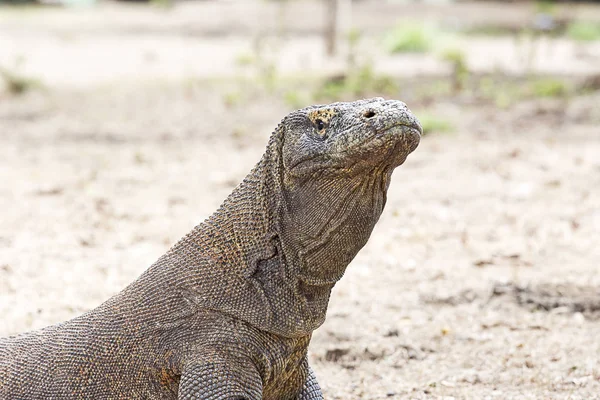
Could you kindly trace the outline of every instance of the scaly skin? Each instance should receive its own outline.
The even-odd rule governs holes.
[[[419,123],[402,102],[376,99],[304,108],[285,117],[272,135],[263,158],[214,214],[184,237],[133,283],[99,307],[75,319],[40,330],[0,340],[0,399],[293,399],[312,400],[323,398],[306,356],[312,332],[324,322],[330,292],[350,262],[367,241],[383,209],[392,172],[418,146],[421,130]]]

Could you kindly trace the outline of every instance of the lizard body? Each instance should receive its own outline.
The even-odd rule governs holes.
[[[334,284],[341,278],[348,264],[367,241],[384,207],[391,174],[419,144],[421,126],[403,102],[374,99],[310,107],[288,114],[274,131],[262,159],[212,216],[188,233],[133,283],[97,308],[67,322],[0,340],[0,399],[267,399],[322,400],[322,393],[305,357],[312,332],[324,322],[329,297]]]

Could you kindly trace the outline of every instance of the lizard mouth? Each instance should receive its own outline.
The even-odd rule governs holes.
[[[423,132],[421,125],[416,121],[414,122],[406,123],[402,123],[396,124],[380,132],[380,136],[395,136],[398,141],[407,145],[405,150],[409,153],[415,150],[419,143],[422,136]]]
[[[412,116],[412,117],[407,120],[409,121],[404,122],[404,121],[397,125],[405,126],[413,129],[417,131],[421,136],[423,132],[422,126],[416,117]]]
[[[400,122],[392,125],[381,130],[380,134],[386,134],[391,131],[401,129],[398,133],[403,134],[410,134],[416,136],[420,138],[423,134],[423,130],[417,119],[411,120],[407,122]]]

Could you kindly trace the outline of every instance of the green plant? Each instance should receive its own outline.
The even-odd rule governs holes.
[[[173,5],[173,0],[150,0],[150,4],[154,6],[167,9],[167,8],[171,8],[174,4]]]
[[[240,69],[248,72],[269,91],[274,91],[277,85],[278,73],[275,61],[272,56],[274,48],[276,50],[276,43],[271,42],[262,34],[257,34],[253,41],[253,53],[242,53],[237,56],[235,62]]]
[[[358,51],[357,50],[359,42],[362,37],[362,33],[356,29],[352,29],[346,36],[348,46],[347,63],[347,68],[351,69],[356,67],[357,61],[357,55]]]
[[[8,91],[13,94],[18,95],[22,94],[32,89],[39,88],[43,86],[39,80],[22,75],[17,72],[9,70],[5,68],[0,67],[0,75],[5,82]]]
[[[249,66],[253,65],[256,61],[256,57],[251,54],[247,53],[241,53],[236,57],[235,61],[236,65],[242,67]]]
[[[238,91],[229,91],[223,94],[223,100],[224,104],[228,107],[233,107],[241,103],[242,101],[242,94]]]
[[[286,104],[295,109],[301,108],[301,107],[307,103],[307,102],[304,98],[298,91],[293,90],[289,90],[285,92],[284,96],[284,100]]]
[[[522,92],[521,85],[513,82],[507,77],[502,74],[495,74],[481,77],[479,80],[475,90],[481,98],[491,101],[496,107],[506,109],[515,103],[519,98],[523,97],[521,93]]]
[[[347,96],[357,97],[371,95],[369,94],[390,95],[397,91],[397,86],[395,81],[389,76],[376,74],[373,69],[371,64],[368,63],[363,66],[351,69],[345,74],[336,76],[328,79],[319,86],[316,91],[314,97],[318,99],[331,100],[340,100]]]
[[[581,41],[591,41],[600,40],[600,24],[596,23],[581,21],[574,21],[568,25],[566,33],[568,37],[574,40]]]
[[[536,0],[535,4],[535,8],[538,13],[542,13],[550,15],[552,15],[556,14],[556,2],[553,0]]]
[[[498,90],[493,97],[494,104],[499,108],[506,109],[515,103],[517,97],[509,90]]]
[[[566,95],[568,92],[568,88],[566,83],[562,81],[555,78],[540,78],[533,81],[530,85],[532,94],[537,97],[558,97]]]
[[[436,117],[426,112],[422,113],[416,113],[421,124],[423,131],[423,135],[426,135],[434,133],[448,133],[453,131],[454,127],[448,120]]]
[[[455,91],[461,91],[465,86],[469,77],[469,72],[468,67],[466,61],[465,53],[463,51],[456,49],[447,49],[442,55],[442,59],[452,65],[452,71],[453,87]]]
[[[421,24],[407,23],[403,23],[397,25],[384,36],[384,45],[387,50],[392,53],[411,52],[426,52],[430,50],[432,46],[434,33],[432,28]]]
[[[476,90],[482,97],[487,98],[491,98],[496,91],[496,83],[492,76],[482,76],[478,81]]]

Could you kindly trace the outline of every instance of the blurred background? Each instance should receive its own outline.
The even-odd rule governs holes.
[[[326,323],[314,334],[309,357],[328,399],[434,398],[439,399],[600,399],[600,3],[537,1],[382,1],[367,0],[261,1],[257,0],[128,2],[81,0],[27,2],[15,0],[0,5],[0,336],[9,335],[69,319],[101,303],[133,280],[183,235],[209,215],[260,158],[271,131],[288,111],[312,104],[377,96],[404,100],[422,122],[425,135],[418,149],[394,174],[385,211],[370,240],[334,290]]]

